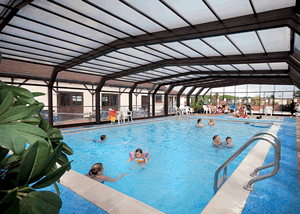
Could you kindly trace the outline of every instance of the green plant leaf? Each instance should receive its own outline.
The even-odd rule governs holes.
[[[33,97],[41,96],[45,95],[45,93],[39,92],[32,92]]]
[[[22,104],[26,105],[27,104],[34,104],[35,101],[37,101],[33,98],[31,98],[23,96],[19,96],[18,99],[18,100],[22,102]]]
[[[55,188],[56,193],[59,197],[60,196],[60,192],[58,186],[56,182],[53,183],[53,184]]]
[[[43,188],[48,186],[52,184],[58,180],[65,172],[70,165],[71,162],[68,163],[62,166],[55,171],[48,175],[38,182],[32,186],[32,188],[37,189]]]
[[[21,105],[19,106],[15,106],[8,109],[5,113],[0,116],[0,124],[8,123],[11,122],[23,119],[27,117],[32,114],[32,113],[35,109],[35,107],[33,106],[25,106]]]
[[[15,122],[10,122],[12,123],[4,124],[6,125],[0,125],[0,129],[4,126],[7,128],[11,128],[21,132],[25,132],[30,134],[39,136],[45,138],[47,137],[47,133],[43,130],[38,127],[35,126],[30,124]]]
[[[73,151],[67,144],[63,142],[63,152],[68,155],[73,155]]]
[[[20,122],[25,123],[26,123],[34,125],[39,125],[40,121],[40,119],[36,117],[29,117],[27,118],[26,118],[20,121]]]
[[[7,210],[11,205],[14,199],[16,199],[17,191],[18,190],[13,191],[9,190],[5,196],[1,201],[0,203],[1,209],[2,210]]]
[[[53,127],[52,132],[49,137],[51,140],[63,140],[63,137],[59,129],[58,128],[54,128]]]
[[[25,148],[25,145],[26,141],[24,137],[20,136],[18,131],[10,128],[6,128],[5,126],[1,126],[0,131],[0,140],[1,138],[0,144],[6,148],[13,151],[13,153],[18,155],[22,154]]]
[[[21,161],[20,170],[18,174],[17,179],[18,186],[22,186],[26,184],[33,169],[33,167],[36,161],[38,161],[36,158],[38,150],[39,144],[39,142],[38,141],[29,147],[25,155],[22,159]]]
[[[47,191],[35,191],[27,194],[27,196],[21,198],[19,203],[20,205],[20,213],[33,214],[40,214],[49,213],[53,214],[57,213],[58,214],[60,209],[62,205],[62,202],[60,198],[57,194]]]
[[[49,172],[57,161],[60,156],[62,149],[63,144],[61,142],[50,155],[49,155],[44,163],[41,168],[41,172],[37,176],[33,177],[32,178],[29,182],[30,183],[37,181],[40,179]]]
[[[1,101],[0,110],[0,115],[1,115],[5,112],[12,106],[14,99],[13,93],[5,89],[4,89],[0,91],[0,103]]]
[[[62,152],[57,162],[61,165],[63,165],[69,162],[69,161],[66,155]],[[71,167],[70,165],[67,169],[68,172],[71,168]]]
[[[40,128],[44,130],[44,131],[48,133],[48,132],[50,125],[47,121],[48,120],[42,119],[39,125]]]
[[[10,91],[15,95],[13,96],[19,96],[24,97],[33,98],[33,97],[32,93],[28,90],[24,88],[15,86],[7,85],[2,85],[1,83],[0,88],[1,89],[6,89]]]

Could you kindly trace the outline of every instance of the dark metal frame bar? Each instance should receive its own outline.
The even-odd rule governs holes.
[[[177,103],[176,102],[178,109],[180,105],[180,99],[181,95],[183,92],[187,87],[188,86],[182,86],[176,95]]]
[[[164,115],[167,116],[168,114],[168,103],[169,99],[168,101],[168,96],[174,87],[173,85],[170,85],[166,92],[164,94]]]

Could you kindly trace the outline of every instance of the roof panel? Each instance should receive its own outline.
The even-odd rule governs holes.
[[[70,57],[58,54],[46,52],[47,51],[38,50],[31,48],[29,48],[17,45],[1,42],[0,43],[0,47],[7,48],[9,48],[17,50],[24,51],[32,53],[40,54],[48,56],[53,57],[59,58],[63,60],[68,60],[72,58]]]
[[[13,27],[7,26],[6,26],[4,30],[1,32],[3,32],[19,36],[34,40],[49,44],[60,46],[62,48],[66,48],[71,49],[75,51],[79,51],[83,53],[86,52],[90,51],[91,49],[69,43],[54,39],[48,37],[33,33],[18,29]]]
[[[173,42],[169,43],[165,43],[165,45],[184,54],[191,57],[204,57],[190,48],[189,48],[183,45],[178,42]]]
[[[269,63],[270,67],[274,70],[288,70],[288,64],[284,62],[279,62],[281,63]]]
[[[97,69],[101,69],[108,70],[114,72],[120,72],[121,70],[116,68],[116,69],[111,68],[103,66],[99,66],[92,64],[85,63],[82,63],[78,65],[81,66],[79,65],[84,66],[91,67]]]
[[[168,76],[168,74],[160,73],[161,72],[150,71],[148,71],[144,73],[147,73],[152,74],[160,76]]]
[[[250,65],[256,70],[270,70],[270,69],[267,63],[251,63]]]
[[[233,66],[240,70],[254,70],[247,64],[232,64]]]
[[[282,8],[295,6],[296,2],[296,0],[274,0],[270,1],[266,0],[252,0],[253,3],[256,11],[258,13],[266,11],[274,10]]]
[[[219,36],[215,37],[207,38],[203,39],[203,40],[208,43],[224,55],[241,55],[241,54],[228,39],[224,36]]]
[[[263,47],[262,46],[255,32],[245,32],[247,33],[233,34],[228,36],[237,47],[245,54],[260,53],[264,53]]]
[[[217,65],[220,67],[224,69],[225,70],[231,71],[235,71],[238,69],[236,69],[230,65]]]
[[[111,0],[107,1],[99,0],[92,0],[91,2],[95,3],[96,4],[114,14],[144,29],[150,32],[154,32],[164,30],[164,28],[163,28],[140,14],[124,4],[117,0]]]
[[[199,70],[204,71],[209,71],[209,69],[207,69],[201,66],[190,66],[193,67]]]
[[[78,69],[89,71],[98,72],[108,74],[114,73],[112,72],[106,71],[99,69],[95,69],[81,66],[77,65],[79,66],[75,66],[71,68]]]
[[[13,56],[9,54],[4,54],[3,52],[2,57],[4,58],[15,59],[22,60],[26,61],[30,63],[30,62],[41,63],[46,65],[55,66],[59,64],[56,63],[47,62],[42,60],[37,60],[31,59],[24,57]]]
[[[151,53],[155,55],[159,56],[165,59],[171,59],[173,58],[165,54],[163,54],[157,51],[155,51],[145,46],[139,46],[141,47],[136,47],[136,49],[139,49],[145,51],[149,53]]]
[[[188,87],[182,92],[185,94],[186,94],[194,87]]]
[[[100,61],[96,60],[92,60],[88,61],[88,62],[99,65],[101,68],[101,65],[109,66],[114,67],[117,69],[123,70],[130,69],[127,67],[123,66],[107,62]]]
[[[146,64],[150,63],[144,60],[138,59],[133,56],[128,56],[120,53],[114,52],[112,52],[106,55],[109,56],[115,57],[119,59],[123,59],[129,61],[141,64]]]
[[[10,22],[10,24],[21,27],[25,28],[39,32],[42,32],[52,36],[71,41],[90,47],[98,47],[102,45],[99,43],[94,42],[90,40],[61,31],[44,25],[30,21],[23,19],[19,17],[14,17]]]
[[[143,1],[129,0],[125,0],[128,2],[132,5],[145,13],[157,21],[169,28],[169,29],[183,27],[187,26],[189,25],[185,22],[179,17],[169,9],[160,2],[158,1]]]
[[[267,52],[271,52],[288,51],[290,50],[290,36],[291,30],[287,27],[281,27],[283,28],[279,28],[264,30],[258,31],[258,33]]]
[[[196,50],[202,54],[206,56],[221,56],[220,54],[210,47],[200,40],[198,39],[194,39],[192,40],[184,41],[182,42]]]
[[[102,57],[98,57],[97,59],[106,61],[111,62],[112,62],[125,65],[132,67],[136,67],[140,65],[132,63],[129,62],[126,62],[122,60],[118,59],[116,59],[106,56],[100,56]]]
[[[173,56],[175,58],[186,58],[185,56],[168,48],[158,44],[154,45],[147,45],[150,47],[154,49],[159,51],[164,52],[169,55]]]
[[[197,95],[195,94],[199,92],[198,91],[203,87],[197,87],[192,94],[193,95]]]
[[[175,72],[162,68],[157,68],[159,69],[155,69],[153,70],[159,71],[172,75],[173,74],[177,74],[177,72]]]
[[[217,19],[206,6],[202,1],[194,0],[183,0],[185,1],[179,0],[167,0],[166,2],[171,6],[184,17],[194,25],[208,22],[217,21]]]
[[[246,15],[253,14],[253,12],[250,4],[248,0],[229,0],[231,1],[225,0],[206,0],[221,19],[225,19],[242,16]]]
[[[176,66],[166,66],[165,68],[173,70],[176,72],[182,73],[191,72],[189,71],[184,69]]]
[[[163,60],[161,58],[153,56],[154,55],[148,54],[147,53],[137,50],[136,50],[132,48],[123,48],[125,49],[120,49],[117,51],[124,53],[135,56],[141,58],[152,61],[153,62],[157,62],[155,61]]]
[[[205,67],[214,71],[221,71],[223,70],[213,65],[205,65]]]
[[[25,16],[42,22],[48,24],[76,33],[80,34],[98,41],[105,43],[115,40],[115,39],[100,32],[94,30],[75,23],[70,21],[39,9],[32,6],[28,5],[18,12],[18,14]],[[70,14],[70,13],[62,11],[62,8],[58,7],[47,1],[41,1],[43,2],[38,4],[43,6],[48,5],[45,7],[51,8],[56,12],[62,12],[62,14],[66,14],[64,13]],[[81,22],[80,18],[78,22]],[[54,9],[57,8],[57,11]],[[36,0],[35,3],[37,3]]]

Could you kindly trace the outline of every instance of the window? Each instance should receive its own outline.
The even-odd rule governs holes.
[[[162,100],[162,95],[156,95],[155,98],[155,102],[160,103],[164,102]]]

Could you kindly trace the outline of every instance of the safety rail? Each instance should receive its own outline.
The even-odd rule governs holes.
[[[259,140],[263,140],[268,142],[274,147],[275,153],[275,162],[271,163],[257,168],[249,175],[253,177],[244,187],[244,188],[252,192],[253,188],[254,187],[251,187],[254,182],[268,178],[274,176],[279,170],[279,164],[281,156],[281,145],[280,141],[277,136],[272,133],[268,132],[258,132],[252,137],[241,147],[230,157],[216,170],[214,180],[214,188],[215,194],[217,191],[227,178],[227,165],[233,160],[251,144],[256,141]],[[268,168],[274,166],[275,166],[272,172],[262,176],[255,177],[253,176],[257,176],[258,171]],[[271,140],[268,138],[260,136],[261,135],[269,135],[274,138],[274,139],[277,142],[275,143]],[[224,168],[224,171],[223,175],[219,180],[218,177],[219,173],[223,170]]]

